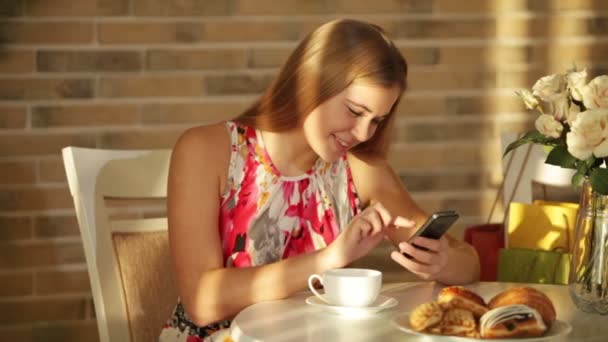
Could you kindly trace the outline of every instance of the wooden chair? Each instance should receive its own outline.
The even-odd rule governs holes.
[[[124,151],[66,147],[62,151],[69,187],[73,198],[88,269],[100,338],[100,342],[142,342],[156,341],[163,324],[169,317],[178,297],[171,276],[166,217],[147,219],[140,218],[115,220],[111,218],[107,200],[126,199],[162,199],[166,197],[166,187],[171,150],[142,150]]]
[[[535,200],[539,200],[561,202],[578,202],[579,191],[575,190],[571,185],[571,179],[575,171],[557,166],[546,164],[545,161],[548,154],[541,145],[524,145],[510,152],[513,158],[510,166],[510,170],[507,170],[508,162],[510,157],[508,154],[503,160],[503,168],[504,182],[503,201],[505,209],[511,201],[525,203],[531,203]],[[502,134],[503,152],[509,144],[516,139],[517,134]]]

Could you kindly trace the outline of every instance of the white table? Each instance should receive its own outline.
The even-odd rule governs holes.
[[[433,282],[413,282],[407,283],[384,284],[382,294],[398,299],[399,304],[395,307],[364,318],[349,318],[326,312],[319,308],[306,304],[305,299],[312,294],[308,291],[299,293],[287,299],[254,304],[240,312],[232,322],[232,337],[237,341],[245,342],[256,341],[349,341],[422,341],[427,339],[398,330],[390,321],[395,315],[410,311],[417,305],[435,299],[442,286]],[[530,284],[548,295],[555,305],[558,319],[570,323],[573,327],[572,332],[560,341],[608,341],[608,316],[603,316],[584,313],[576,308],[570,299],[567,286]],[[494,295],[508,288],[523,284],[486,282],[482,282],[466,286],[479,294],[487,301]]]

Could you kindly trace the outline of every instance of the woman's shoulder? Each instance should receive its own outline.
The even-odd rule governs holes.
[[[176,148],[185,149],[198,149],[209,150],[208,153],[216,151],[222,147],[230,145],[230,138],[226,122],[215,123],[217,124],[192,127],[183,132],[179,138],[175,146]]]
[[[199,163],[208,167],[215,165],[220,165],[227,164],[230,157],[231,145],[231,141],[226,122],[222,122],[216,124],[193,127],[188,129],[181,134],[176,143],[173,150],[174,158],[187,158],[188,162],[194,164]]]

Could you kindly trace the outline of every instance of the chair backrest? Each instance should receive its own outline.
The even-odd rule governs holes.
[[[510,202],[531,203],[537,199],[548,201],[566,202],[571,201],[578,202],[578,191],[572,188],[571,183],[571,179],[575,171],[557,166],[551,165],[545,163],[548,154],[541,145],[524,145],[510,152],[513,158],[508,171],[507,168],[511,156],[507,155],[503,160],[504,189],[503,194],[503,201],[505,209]],[[517,138],[517,134],[513,133],[507,133],[502,135],[503,152],[509,144]]]
[[[76,213],[84,248],[101,342],[125,342],[156,341],[163,323],[169,318],[178,296],[171,276],[166,217],[156,218],[115,219],[111,216],[112,208],[107,208],[108,200],[125,199],[166,199],[166,187],[171,150],[138,150],[124,151],[66,147],[62,151],[70,191],[73,197]]]

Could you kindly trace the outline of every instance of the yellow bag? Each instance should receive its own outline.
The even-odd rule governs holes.
[[[574,230],[578,208],[578,204],[540,201],[535,201],[534,205],[514,202],[510,203],[507,230],[507,248],[522,248],[539,249],[549,251],[560,249],[567,251],[572,250],[568,236],[574,236]]]

